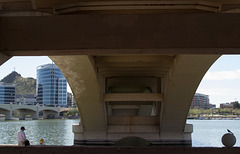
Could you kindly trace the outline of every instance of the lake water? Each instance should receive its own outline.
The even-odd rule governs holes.
[[[20,121],[0,121],[0,144],[17,144],[16,134],[19,130],[21,126],[25,126],[26,130],[25,131],[27,137],[31,142],[32,145],[39,145],[40,138],[44,138],[45,142],[45,145],[73,145],[74,135],[72,132],[72,124],[76,124],[79,123],[79,120],[34,120],[26,121],[22,120]],[[225,130],[229,129],[233,132],[237,140],[236,146],[240,146],[240,120],[188,120],[186,123],[193,124],[194,131],[192,135],[192,147],[222,147],[221,138],[227,131]]]
[[[30,141],[32,145],[39,145],[41,137],[45,140],[45,145],[73,145],[74,135],[72,131],[72,124],[77,124],[81,120],[64,120],[56,119],[54,120],[31,120],[27,121],[23,120],[17,121],[19,120],[13,121],[0,121],[0,144],[17,144],[17,133],[22,125],[26,128],[25,132],[26,136]]]
[[[234,134],[236,138],[237,142],[236,142],[235,146],[240,146],[240,120],[187,120],[188,125],[189,124],[193,124],[192,142],[192,146],[195,147],[223,147],[221,140],[222,136],[226,133],[227,133],[227,129],[231,130]]]

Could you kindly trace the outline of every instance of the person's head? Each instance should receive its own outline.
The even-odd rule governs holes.
[[[22,126],[21,129],[23,132],[25,129],[25,127]]]

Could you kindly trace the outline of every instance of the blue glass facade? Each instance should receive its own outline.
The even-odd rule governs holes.
[[[54,64],[45,64],[47,65],[42,65],[37,68],[37,101],[40,105],[53,106],[67,106],[67,82],[65,78],[59,68]]]
[[[15,98],[16,84],[4,83],[0,82],[0,104],[6,104],[15,103]]]

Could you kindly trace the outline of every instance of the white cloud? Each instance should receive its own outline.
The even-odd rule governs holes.
[[[221,71],[211,72],[207,72],[205,76],[204,77],[205,80],[231,80],[240,79],[240,69],[232,71]]]

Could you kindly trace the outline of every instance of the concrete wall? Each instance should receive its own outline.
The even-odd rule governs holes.
[[[28,147],[10,147],[2,146],[1,148],[0,146],[0,151],[1,153],[14,154],[33,154],[31,153],[38,154],[57,154],[55,153],[64,154],[80,154],[78,153],[85,154],[115,154],[113,153],[122,154],[177,154],[193,154],[191,153],[198,154],[213,154],[211,153],[218,154],[233,154],[240,153],[240,148],[213,148],[209,147],[209,148],[204,147],[202,148],[180,147],[79,147],[73,146],[75,147],[69,146],[47,146],[39,147],[41,146],[35,147],[32,146]]]

